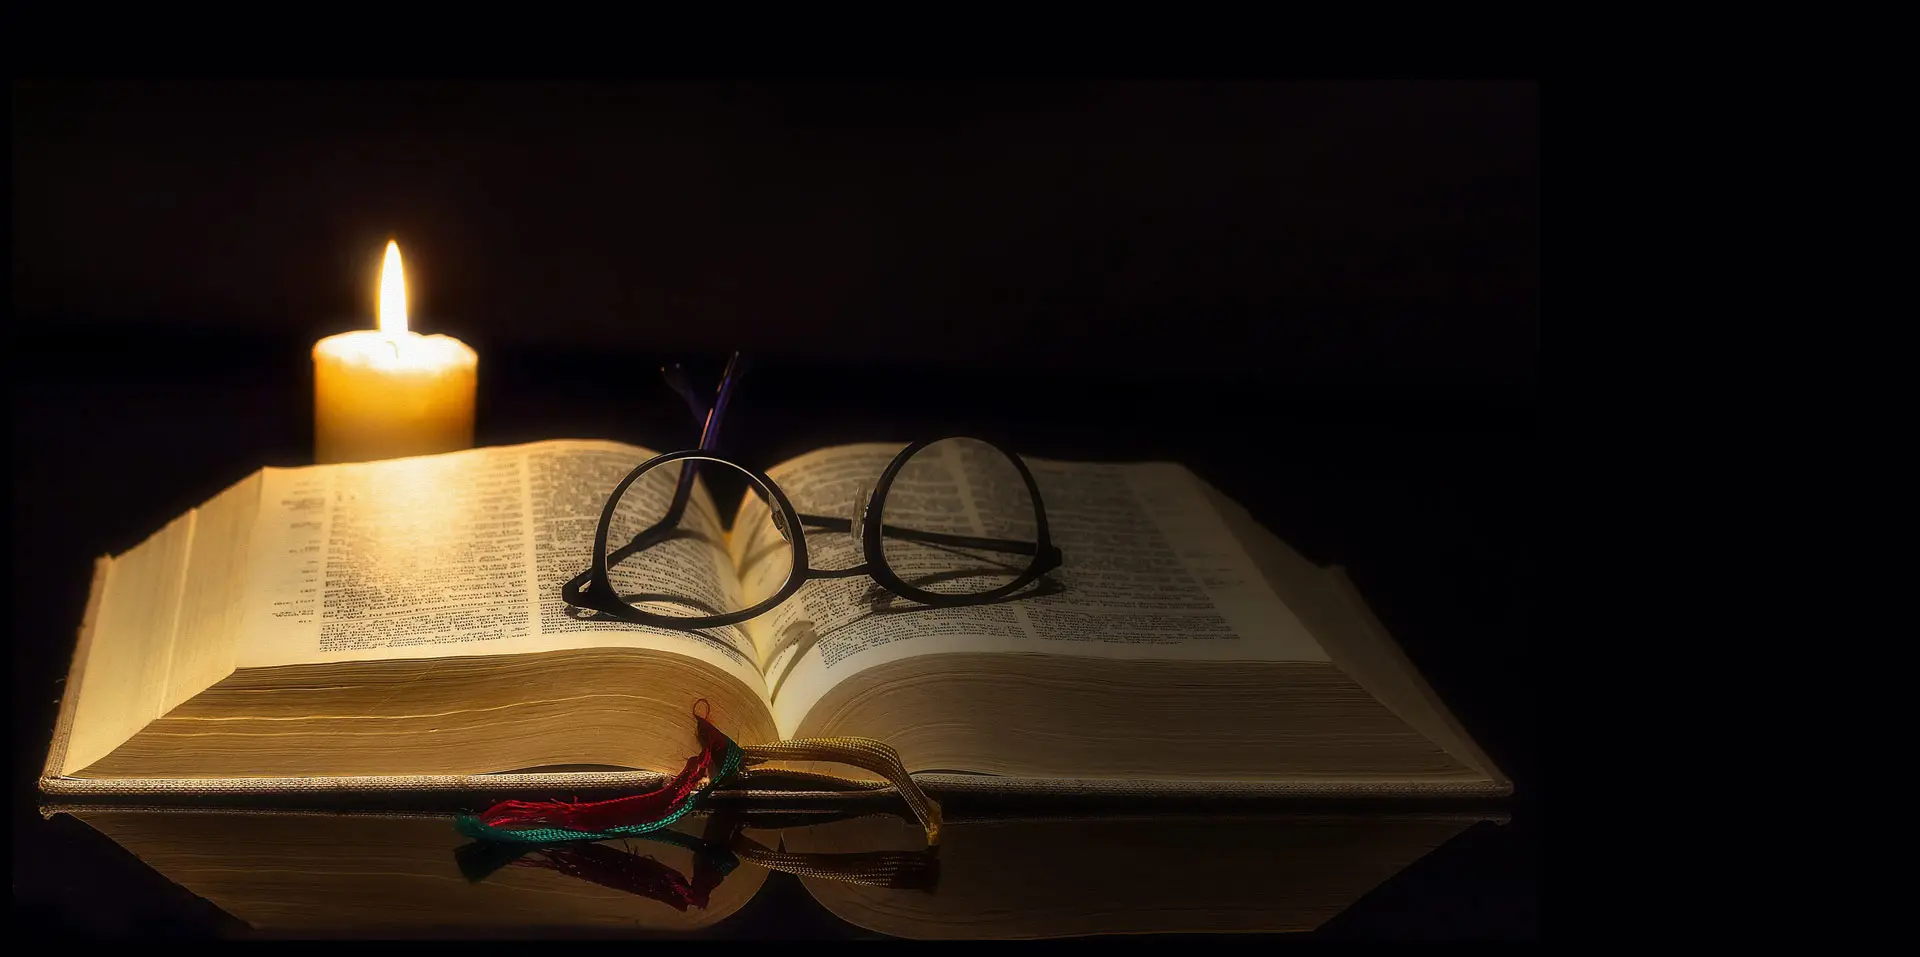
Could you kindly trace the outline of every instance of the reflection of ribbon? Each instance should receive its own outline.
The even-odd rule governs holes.
[[[711,724],[701,710],[704,698],[693,707],[701,751],[688,760],[679,775],[653,792],[597,802],[504,801],[475,816],[463,816],[456,821],[457,830],[470,837],[491,842],[546,844],[573,841],[595,841],[649,834],[663,829],[692,810],[698,798],[745,767],[776,761],[820,761],[848,764],[881,774],[905,800],[925,830],[929,846],[938,845],[941,817],[939,806],[924,794],[908,774],[896,751],[884,743],[865,738],[845,737],[795,740],[742,748]]]
[[[691,881],[674,868],[651,857],[592,842],[573,842],[536,846],[520,840],[510,843],[479,841],[465,845],[455,850],[456,862],[469,881],[479,883],[505,865],[541,868],[655,900],[684,912],[690,907],[704,909],[714,888],[738,865],[739,859],[723,845],[663,828],[640,837],[687,848],[695,852],[694,874]]]
[[[931,847],[915,852],[799,853],[769,849],[739,832],[745,821],[717,814],[709,823],[706,836],[697,838],[674,830],[662,829],[640,836],[642,840],[658,841],[690,849],[696,854],[692,879],[650,856],[599,843],[579,841],[543,845],[477,841],[455,849],[456,862],[470,882],[481,882],[506,865],[541,868],[658,901],[683,912],[691,908],[706,909],[714,889],[743,861],[802,877],[821,878],[882,888],[933,890],[938,880],[937,848]]]

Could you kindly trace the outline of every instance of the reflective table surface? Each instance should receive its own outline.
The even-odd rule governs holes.
[[[460,836],[450,814],[158,809],[47,807],[47,826],[94,861],[89,881],[59,889],[51,907],[99,914],[96,929],[254,937],[563,937],[612,935],[750,937],[1046,938],[1103,934],[1308,933],[1331,936],[1510,936],[1523,931],[1527,890],[1517,873],[1491,873],[1488,866],[1512,857],[1524,838],[1501,811],[1163,810],[1148,812],[955,815],[938,848],[928,849],[913,819],[881,808],[690,815],[656,837],[545,847],[489,845]]]

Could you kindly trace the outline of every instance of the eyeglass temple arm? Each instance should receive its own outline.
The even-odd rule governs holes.
[[[714,403],[710,406],[700,400],[688,379],[683,366],[679,362],[670,363],[662,367],[661,372],[668,385],[687,405],[693,417],[703,424],[699,449],[710,450],[717,447],[719,428],[735,384],[743,373],[746,363],[742,354],[735,350],[724,370]]]
[[[688,405],[695,418],[703,422],[698,448],[703,451],[717,450],[720,426],[736,383],[744,372],[745,360],[741,352],[736,350],[731,355],[723,373],[714,404],[705,406],[697,397],[687,379],[683,367],[677,362],[663,366],[662,373],[668,384]],[[684,513],[698,469],[698,461],[688,460],[681,471],[669,509],[658,525],[677,525]]]
[[[720,425],[735,384],[743,373],[746,363],[742,353],[734,351],[722,376],[715,403],[709,408],[699,401],[679,362],[663,366],[662,373],[668,384],[687,404],[694,417],[703,421],[699,448],[706,452],[717,448]],[[953,535],[883,525],[883,534],[903,540],[958,547],[994,550],[1006,553],[1031,555],[1036,553],[1038,543]],[[659,525],[677,524],[689,498],[698,463],[690,460],[682,470],[668,514]],[[799,515],[802,525],[832,531],[851,531],[851,519],[804,515]],[[767,495],[754,484],[751,490],[765,500]],[[643,532],[629,547],[635,550],[645,536]],[[1050,554],[1057,555],[1058,549],[1049,549]]]
[[[678,526],[678,509],[684,509],[684,501],[671,508],[669,518],[656,523],[637,534],[628,543],[615,549],[607,556],[606,565],[610,568],[637,553],[652,547],[671,537]],[[593,567],[589,568],[562,585],[562,597],[571,604],[599,608],[606,611],[614,611],[615,607],[602,607],[584,597],[593,577]]]
[[[731,355],[722,377],[714,404],[709,408],[699,400],[687,378],[683,366],[676,361],[663,366],[661,372],[669,387],[686,402],[695,419],[703,422],[699,450],[710,451],[717,448],[719,428],[734,387],[745,368],[745,359],[738,350]],[[606,563],[610,566],[665,539],[671,530],[677,528],[689,500],[698,464],[690,459],[682,469],[670,505],[661,519],[609,555]],[[570,602],[581,603],[592,576],[592,568],[563,584],[563,596]]]
[[[895,525],[882,524],[882,535],[896,539],[957,547],[990,550],[1013,554],[1034,555],[1039,546],[1034,542],[965,536],[903,528]],[[799,514],[803,527],[816,528],[828,531],[851,531],[851,519],[844,518]],[[1057,553],[1059,549],[1049,549],[1049,554]]]

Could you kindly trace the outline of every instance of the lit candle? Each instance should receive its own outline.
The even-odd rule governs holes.
[[[422,336],[409,330],[404,276],[397,243],[390,241],[385,252],[378,307],[378,331],[362,330],[327,337],[315,344],[315,457],[321,463],[382,459],[467,449],[473,445],[477,354],[460,340],[443,335]]]

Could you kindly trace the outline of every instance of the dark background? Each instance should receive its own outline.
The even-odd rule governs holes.
[[[1036,456],[1185,461],[1315,561],[1345,565],[1409,654],[1518,785],[1513,824],[1441,851],[1342,917],[1353,934],[1533,934],[1539,781],[1534,771],[1530,647],[1534,393],[1539,337],[1539,104],[1534,82],[404,84],[16,83],[12,89],[12,309],[16,762],[15,895],[55,929],[200,928],[117,849],[33,818],[31,776],[42,758],[93,555],[120,551],[260,465],[311,461],[310,344],[321,335],[372,325],[379,258],[387,238],[402,244],[416,330],[457,334],[481,351],[480,441],[598,435],[658,446],[691,444],[694,430],[657,382],[662,358],[687,359],[709,371],[734,347],[757,358],[727,429],[727,450],[763,465],[827,442],[989,432]]]
[[[14,88],[14,308],[63,332],[323,334],[370,322],[380,251],[391,236],[405,253],[420,327],[486,343],[639,345],[671,350],[744,348],[840,359],[912,357],[978,365],[1211,375],[1259,370],[1353,379],[1524,378],[1533,373],[1538,339],[1538,92],[1534,84],[1485,82],[1268,83],[407,85],[30,84]]]

